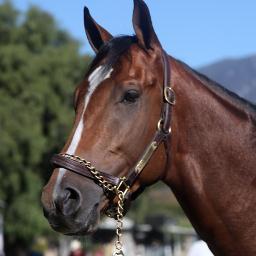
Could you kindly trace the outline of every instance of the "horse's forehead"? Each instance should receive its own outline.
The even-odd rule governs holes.
[[[115,79],[116,83],[123,82],[127,80],[134,79],[140,79],[144,77],[144,73],[148,70],[148,63],[150,66],[149,59],[144,52],[142,52],[135,47],[131,47],[131,49],[120,57],[119,61],[113,66],[113,75],[112,73],[110,78]]]
[[[122,59],[123,63],[125,63],[123,66],[122,74],[124,74],[124,77],[136,79],[141,80],[142,85],[144,83],[146,84],[152,80],[157,75],[158,71],[159,65],[157,66],[155,61],[155,57],[149,54],[144,51],[139,47],[136,45],[132,45],[129,51],[129,55],[127,55],[127,58]]]
[[[97,87],[99,87],[105,80],[110,79],[114,79],[117,81],[124,81],[127,79],[140,79],[143,75],[147,69],[151,68],[151,58],[136,45],[132,45],[128,51],[120,57],[118,61],[112,66],[105,64],[104,65],[104,61],[97,65],[88,75],[85,80],[87,92],[90,91],[95,91]]]
[[[127,59],[129,59],[132,68],[142,69],[143,68],[147,68],[148,65],[151,60],[150,54],[148,54],[144,51],[137,45],[132,45],[129,50],[129,54]]]

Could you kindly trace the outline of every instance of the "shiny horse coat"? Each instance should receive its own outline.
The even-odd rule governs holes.
[[[206,241],[214,255],[224,256],[256,256],[256,224],[255,220],[256,204],[256,110],[255,106],[226,90],[172,57],[168,57],[171,76],[171,85],[176,95],[176,104],[173,109],[171,125],[172,135],[168,137],[168,157],[163,142],[159,147],[130,189],[133,198],[137,197],[145,187],[161,180],[171,188],[192,224],[202,239]],[[73,129],[61,153],[73,154],[89,161],[99,170],[107,170],[108,174],[118,177],[126,176],[138,161],[152,140],[162,110],[163,94],[163,79],[164,71],[162,59],[162,47],[154,31],[148,8],[142,0],[134,0],[133,24],[136,36],[114,37],[96,22],[85,8],[85,29],[89,42],[97,54],[85,78],[75,91],[75,106],[76,115]],[[64,168],[56,168],[42,194],[42,199],[45,215],[54,229],[65,234],[73,235],[90,233],[96,229],[100,216],[111,202],[102,189],[91,179],[85,178]]]

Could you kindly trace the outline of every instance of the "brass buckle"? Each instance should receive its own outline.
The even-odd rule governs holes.
[[[171,134],[171,128],[170,126],[168,131],[164,131],[162,126],[163,124],[163,119],[161,118],[158,123],[157,126],[158,131],[162,132],[167,135]]]
[[[125,196],[129,190],[130,188],[131,187],[127,185],[125,181],[126,181],[126,177],[123,177],[119,180],[121,180],[117,186],[116,187],[117,194],[118,192],[122,192],[124,197],[125,197]]]
[[[176,103],[176,99],[174,90],[170,87],[165,87],[164,90],[164,97],[167,102],[172,105],[175,105]]]

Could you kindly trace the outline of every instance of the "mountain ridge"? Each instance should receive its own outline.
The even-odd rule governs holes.
[[[256,54],[255,54],[241,58],[233,59],[227,59],[221,60],[205,66],[198,68],[197,70],[211,79],[215,81],[226,88],[236,93],[240,96],[256,104]]]

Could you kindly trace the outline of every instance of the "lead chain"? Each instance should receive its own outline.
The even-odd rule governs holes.
[[[123,219],[124,201],[124,193],[121,191],[117,191],[118,198],[117,213],[116,217],[117,221],[116,231],[117,239],[115,243],[115,251],[113,255],[114,256],[124,256],[124,254],[122,248],[123,247],[122,240]]]

